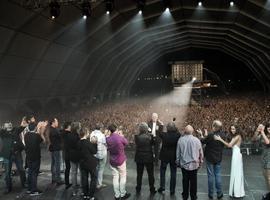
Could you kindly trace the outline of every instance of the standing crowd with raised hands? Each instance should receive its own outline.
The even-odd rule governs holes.
[[[127,165],[127,157],[125,149],[129,143],[123,132],[123,128],[112,123],[107,127],[103,127],[102,123],[96,123],[92,132],[79,121],[64,122],[60,131],[58,118],[37,122],[34,116],[23,118],[19,127],[13,127],[11,123],[4,123],[0,133],[0,155],[4,168],[5,194],[12,192],[12,166],[14,162],[20,177],[22,188],[26,188],[28,195],[33,196],[42,194],[39,185],[38,177],[42,163],[42,147],[46,145],[51,157],[51,185],[56,187],[65,184],[65,189],[72,189],[72,195],[77,196],[81,195],[83,199],[96,200],[96,191],[108,186],[103,182],[103,176],[107,161],[111,171],[114,196],[116,200],[128,199],[131,195],[126,188],[128,174]],[[148,176],[150,196],[157,193],[164,194],[166,190],[166,170],[168,165],[170,169],[170,176],[169,187],[170,195],[176,195],[177,168],[181,168],[182,176],[182,194],[183,200],[189,199],[193,200],[198,199],[197,192],[198,172],[205,162],[208,180],[208,198],[213,200],[215,196],[219,199],[223,198],[221,171],[222,165],[222,156],[224,147],[232,148],[232,156],[229,192],[230,197],[241,198],[245,196],[243,162],[242,155],[240,149],[243,137],[237,123],[228,127],[231,136],[229,141],[224,131],[223,123],[217,119],[212,122],[212,130],[202,129],[194,130],[192,124],[186,125],[182,131],[177,128],[174,119],[165,125],[159,118],[158,113],[153,113],[150,121],[139,123],[137,132],[134,136],[135,152],[134,160],[136,164],[137,178],[134,187],[137,196],[141,195],[143,172],[145,167]],[[270,190],[270,125],[259,124],[252,139],[254,142],[259,141],[264,144],[264,149],[262,161],[263,173]],[[158,189],[156,188],[154,168],[159,168],[160,181]],[[65,163],[64,179],[61,175],[61,162]]]

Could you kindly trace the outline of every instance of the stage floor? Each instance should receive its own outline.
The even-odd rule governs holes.
[[[80,195],[72,196],[72,189],[65,190],[65,186],[64,185],[54,188],[50,187],[51,178],[50,169],[50,157],[48,152],[44,151],[43,154],[41,168],[42,173],[38,178],[38,187],[45,192],[37,197],[31,197],[25,193],[27,191],[20,188],[19,180],[17,176],[13,178],[14,187],[12,193],[7,195],[3,195],[4,188],[3,177],[1,177],[0,188],[0,199],[7,200],[21,199],[24,200],[32,199],[39,200],[59,200],[80,199]],[[133,195],[128,199],[135,200],[135,199],[146,200],[150,199],[157,200],[182,199],[181,194],[182,190],[181,177],[181,170],[178,169],[177,174],[177,183],[175,196],[171,197],[169,193],[169,167],[167,171],[166,190],[164,196],[158,193],[154,196],[150,196],[148,185],[148,181],[145,170],[142,191],[140,196],[136,196],[135,190],[136,182],[136,166],[134,160],[134,151],[127,151],[128,158],[127,165],[128,172],[127,185],[127,191]],[[265,182],[262,173],[260,158],[260,156],[253,155],[249,156],[243,155],[244,159],[245,188],[246,194],[245,200],[261,200],[262,195],[267,191]],[[106,188],[104,188],[96,193],[96,197],[100,200],[113,200],[112,178],[110,169],[107,163],[104,175],[104,183],[108,185]],[[224,197],[223,199],[230,199],[228,195],[229,184],[230,164],[231,154],[225,150],[222,165],[222,174]],[[198,171],[198,200],[204,200],[208,199],[207,194],[207,176],[205,166]],[[159,186],[159,169],[155,168],[155,180],[156,190]]]

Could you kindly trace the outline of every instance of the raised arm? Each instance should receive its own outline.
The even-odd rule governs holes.
[[[214,139],[220,141],[221,142],[226,146],[230,148],[231,148],[239,141],[240,137],[238,134],[236,137],[235,137],[228,143],[221,138],[220,136],[216,135],[215,134]]]

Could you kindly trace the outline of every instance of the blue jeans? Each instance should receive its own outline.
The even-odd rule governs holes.
[[[57,183],[61,182],[61,176],[60,172],[61,173],[60,169],[61,165],[61,158],[60,151],[55,151],[51,152],[51,167],[52,179],[52,183]]]
[[[175,192],[176,182],[176,171],[177,167],[175,161],[161,161],[160,170],[160,188],[163,190],[165,190],[165,185],[166,169],[168,164],[170,164],[170,192],[173,193]]]
[[[213,197],[214,191],[214,180],[215,182],[215,186],[217,194],[218,197],[222,195],[224,193],[222,193],[221,176],[221,163],[213,164],[207,161],[206,163],[207,165],[208,184],[208,196]]]
[[[25,171],[23,167],[23,160],[22,155],[19,151],[19,153],[13,154],[11,157],[11,161],[13,164],[13,161],[16,165],[17,170],[19,173],[22,187],[26,186],[25,185],[26,179]],[[10,166],[10,172],[11,170],[12,164]]]
[[[11,191],[12,187],[11,171],[12,162],[11,159],[8,159],[4,158],[3,161],[3,166],[5,171],[4,176],[5,181],[6,185],[6,190]]]

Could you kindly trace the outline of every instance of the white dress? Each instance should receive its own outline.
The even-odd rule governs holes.
[[[244,183],[243,164],[242,155],[240,149],[241,148],[237,145],[234,145],[232,148],[232,152],[231,171],[230,180],[229,195],[232,197],[237,197],[237,198],[246,196],[245,195],[244,187]]]

